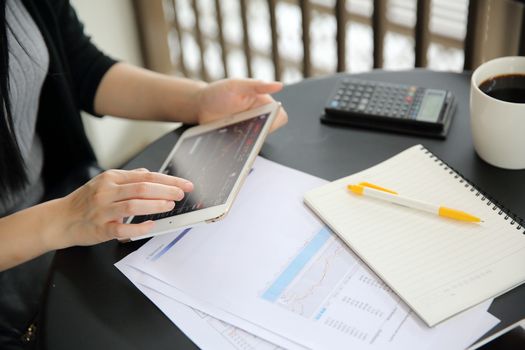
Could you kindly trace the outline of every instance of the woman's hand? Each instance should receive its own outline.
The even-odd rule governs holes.
[[[201,89],[197,95],[198,107],[197,117],[200,124],[206,123],[272,102],[274,100],[269,94],[282,90],[282,84],[278,82],[266,82],[250,79],[227,79],[214,82]],[[287,123],[288,117],[285,110],[281,108],[279,113],[270,130],[272,131],[282,126]]]
[[[169,76],[153,72],[121,62],[110,68],[103,78],[97,90],[94,103],[94,108],[97,113],[123,117],[131,119],[179,122],[188,124],[205,123],[269,103],[273,101],[270,95],[282,89],[282,84],[278,82],[267,82],[251,79],[230,79],[220,80],[209,84],[199,81]],[[288,118],[286,112],[282,108],[272,127],[271,131],[285,124]]]
[[[143,235],[150,231],[154,225],[153,220],[137,224],[123,224],[123,218],[131,216],[153,214],[173,210],[176,201],[180,201],[184,196],[184,192],[189,192],[193,190],[193,184],[187,180],[142,169],[132,171],[118,170],[109,170],[99,175],[69,195],[63,198],[64,211],[63,216],[65,220],[62,234],[63,246],[80,245],[90,245],[116,238],[123,239]]]
[[[184,192],[193,191],[193,184],[186,180],[142,169],[132,171],[118,170],[109,170],[97,176],[66,197],[48,201],[0,218],[0,239],[4,242],[0,246],[0,271],[29,260],[46,252],[76,245],[90,245],[116,238],[123,239],[143,235],[152,229],[154,222],[149,221],[138,224],[123,224],[123,218],[131,216],[152,214],[172,210],[175,203],[184,197]]]

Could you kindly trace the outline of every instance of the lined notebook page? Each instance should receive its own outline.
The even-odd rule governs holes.
[[[496,296],[524,282],[525,278],[525,236],[517,224],[511,225],[511,220],[492,203],[434,156],[419,144],[371,168],[328,184],[308,192],[305,196],[305,203],[329,225],[430,327],[460,312],[485,300]],[[345,186],[363,181],[370,182],[395,191],[402,195],[436,204],[466,211],[484,220],[482,224],[466,223],[444,218],[431,214],[348,192]]]

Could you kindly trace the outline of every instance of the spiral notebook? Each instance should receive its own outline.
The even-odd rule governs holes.
[[[520,219],[510,214],[421,145],[416,145],[371,168],[312,190],[305,194],[304,201],[364,262],[398,294],[427,325],[432,326],[464,310],[516,287],[525,281],[525,230]],[[347,184],[365,181],[396,191],[402,195],[466,211],[481,218],[483,223],[467,223],[444,218],[420,211],[349,193],[346,189]]]

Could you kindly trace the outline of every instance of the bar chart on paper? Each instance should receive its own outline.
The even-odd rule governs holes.
[[[395,331],[408,315],[408,311],[401,307],[397,298],[388,287],[375,277],[371,275],[349,251],[347,247],[327,228],[323,228],[312,237],[276,276],[261,293],[261,298],[302,316],[322,324],[357,340],[373,344],[381,334],[393,336]],[[350,312],[355,317],[347,317]],[[391,298],[385,298],[386,294]]]

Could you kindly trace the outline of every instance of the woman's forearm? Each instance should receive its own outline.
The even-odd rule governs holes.
[[[18,212],[0,219],[0,265],[0,271],[4,270],[34,258],[49,251],[69,246],[70,244],[61,233],[65,232],[61,226],[62,221],[60,217],[64,212],[62,207],[61,198],[41,204]]]
[[[182,78],[178,78],[160,74],[124,63],[116,63],[104,76],[97,90],[95,98],[95,111],[100,114],[143,120],[178,121],[185,123],[197,123],[198,102],[197,95],[206,83]]]

